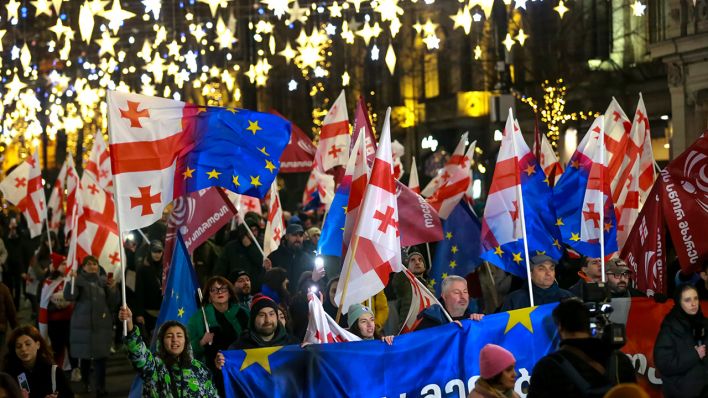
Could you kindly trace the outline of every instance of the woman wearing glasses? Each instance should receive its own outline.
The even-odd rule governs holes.
[[[190,319],[188,323],[188,331],[191,341],[194,357],[209,366],[214,375],[215,383],[220,392],[223,384],[221,380],[221,372],[217,372],[214,366],[214,359],[219,350],[226,350],[233,341],[237,340],[243,330],[247,329],[249,314],[237,303],[234,287],[225,277],[215,276],[206,281],[205,287],[205,296],[203,300],[203,311],[197,311]],[[208,332],[204,322],[208,324]]]

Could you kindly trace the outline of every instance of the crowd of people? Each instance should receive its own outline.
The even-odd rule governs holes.
[[[323,257],[323,267],[315,266],[315,252],[320,234],[321,216],[316,213],[285,214],[287,228],[278,249],[265,258],[260,251],[266,221],[251,211],[235,229],[229,224],[194,251],[193,261],[204,295],[201,309],[183,323],[172,321],[156,325],[162,299],[166,224],[164,219],[141,231],[136,231],[125,244],[127,305],[121,306],[117,277],[105,271],[94,256],[83,257],[80,267],[65,280],[67,247],[61,234],[32,240],[17,213],[3,215],[0,248],[2,279],[0,286],[0,336],[6,343],[2,370],[10,376],[0,375],[0,395],[61,398],[74,396],[71,384],[84,383],[80,392],[106,396],[106,359],[117,350],[124,350],[143,382],[143,397],[224,396],[224,385],[220,370],[226,360],[220,351],[301,344],[308,325],[308,294],[319,291],[324,311],[359,338],[393,344],[403,326],[412,301],[412,287],[404,274],[393,274],[386,289],[365,302],[341,310],[334,301],[341,266],[339,257]],[[483,320],[484,315],[530,307],[530,292],[535,305],[560,302],[552,313],[561,341],[559,350],[536,363],[528,390],[528,397],[602,396],[636,382],[634,367],[626,356],[593,335],[583,298],[603,277],[600,259],[583,257],[577,260],[566,258],[559,262],[543,254],[531,257],[531,293],[527,282],[485,263],[465,277],[450,275],[440,282],[439,303],[421,312],[412,329],[420,330],[452,322]],[[708,397],[708,364],[704,339],[708,324],[698,304],[708,290],[708,266],[704,265],[703,273],[693,278],[682,276],[676,289],[675,305],[662,324],[654,353],[666,397]],[[490,343],[479,353],[480,376],[470,397],[513,397],[516,377],[514,353]],[[611,299],[644,295],[631,285],[631,271],[623,260],[616,257],[605,264],[606,292]],[[427,253],[421,247],[404,248],[402,256],[409,271],[432,291]],[[18,326],[17,310],[25,299],[32,313],[28,325]],[[126,321],[128,334],[123,338],[122,321]]]

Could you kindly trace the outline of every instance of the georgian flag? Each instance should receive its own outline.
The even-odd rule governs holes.
[[[427,198],[433,195],[439,188],[445,184],[452,174],[452,173],[458,166],[465,152],[465,148],[467,141],[468,134],[466,131],[461,137],[452,155],[446,164],[430,182],[422,189],[422,196]]]
[[[112,193],[113,191],[113,176],[111,171],[110,156],[107,145],[101,132],[97,132],[95,136],[90,156],[84,167],[84,172],[91,174],[101,187]]]
[[[63,164],[52,188],[47,206],[52,210],[52,215],[49,221],[49,227],[51,231],[58,232],[61,222],[61,218],[64,213],[64,209],[66,200],[65,194],[67,170],[70,157],[72,156],[68,155]]]
[[[278,192],[277,180],[274,180],[271,186],[267,220],[264,238],[264,256],[268,256],[272,252],[278,249],[282,237],[285,233],[285,227],[283,219],[282,208]]]
[[[402,272],[400,241],[395,181],[393,177],[390,131],[390,108],[388,108],[384,121],[380,140],[370,178],[344,263],[335,295],[335,302],[341,305],[345,314],[351,304],[364,301],[381,291],[388,284],[390,272]],[[343,294],[346,282],[346,295]]]
[[[348,115],[344,89],[334,103],[325,117],[321,128],[316,158],[323,171],[328,171],[337,166],[345,166],[348,159],[350,144],[350,137]]]
[[[46,207],[45,203],[46,199],[44,193],[40,165],[36,149],[33,155],[20,164],[0,182],[0,188],[6,200],[15,205],[23,214],[27,222],[31,237],[33,238],[41,234],[46,217]]]
[[[308,316],[309,321],[303,343],[318,344],[355,341],[360,341],[361,339],[338,325],[324,310],[322,304],[316,294],[309,293],[308,296],[309,315]]]
[[[562,167],[554,151],[545,134],[541,134],[541,140],[540,147],[538,151],[539,155],[538,161],[545,174],[551,182],[549,185],[553,186],[560,178],[563,172]],[[534,153],[538,152],[534,148]]]
[[[459,202],[463,197],[471,185],[471,180],[470,167],[477,141],[473,141],[463,157],[453,156],[445,167],[445,172],[448,176],[432,196],[428,198],[428,201],[437,212],[441,219],[447,219]]]
[[[418,280],[407,268],[404,271],[408,281],[411,285],[411,302],[408,313],[402,325],[402,329],[398,334],[403,334],[414,331],[420,322],[417,318],[420,313],[432,305],[437,304],[445,311],[445,309],[425,285]]]
[[[414,192],[419,195],[421,192],[418,176],[417,167],[415,157],[412,158],[412,159],[410,175],[408,183],[408,187]]]
[[[344,253],[348,250],[351,239],[365,193],[369,179],[369,169],[367,160],[366,149],[364,141],[360,135],[357,140],[359,147],[355,147],[352,153],[355,158],[351,173],[351,185],[349,189],[349,196],[346,211],[346,217],[344,227],[343,237]]]

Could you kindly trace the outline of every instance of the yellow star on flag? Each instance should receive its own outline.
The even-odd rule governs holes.
[[[451,238],[452,240],[453,234],[451,232],[447,232],[446,235],[446,239],[450,240]]]
[[[283,348],[281,345],[276,347],[268,347],[252,349],[247,349],[243,351],[247,354],[246,355],[240,368],[240,371],[242,371],[250,366],[254,364],[258,364],[267,372],[271,375],[271,369],[269,361],[269,356]]]
[[[555,224],[557,226],[564,226],[564,222],[563,222],[562,218],[558,217],[560,218],[557,218],[557,220]]]
[[[559,250],[561,247],[561,246],[558,240],[556,239],[554,239],[553,246],[557,247]]]
[[[265,160],[266,164],[265,168],[269,170],[271,173],[272,174],[274,169],[277,167],[270,161],[269,160]]]
[[[249,120],[248,123],[249,123],[249,127],[245,130],[247,130],[251,131],[253,135],[255,135],[257,131],[262,130],[262,129],[263,128],[259,127],[257,119],[255,122]]]
[[[260,176],[252,176],[250,177],[251,181],[251,185],[252,185],[255,187],[261,186],[262,184],[260,181]]]
[[[238,175],[233,175],[232,180],[233,184],[237,187],[240,186],[239,177]]]
[[[533,328],[531,320],[529,315],[538,307],[526,307],[528,308],[517,309],[519,310],[508,311],[509,318],[504,334],[508,333],[512,328],[518,324],[523,325],[529,332],[533,333]]]
[[[571,167],[578,169],[579,169],[579,161],[575,160],[574,160],[572,161],[571,162]]]
[[[193,177],[192,173],[196,170],[195,169],[191,169],[188,165],[187,168],[183,173],[184,179],[191,178]]]
[[[529,176],[535,173],[535,165],[529,165],[524,171],[526,172],[528,176]]]
[[[345,214],[348,212],[348,206],[344,206],[342,207]]]
[[[451,249],[451,252],[454,254],[458,252],[458,250],[457,246],[453,245]]]
[[[612,227],[612,223],[605,223],[604,226],[605,232],[609,232],[610,231]]]
[[[182,307],[178,309],[178,313],[177,316],[181,318],[182,316],[183,318],[184,312],[185,312],[183,307]]]
[[[446,273],[444,273],[440,276],[444,279],[448,277],[448,274]]]
[[[431,288],[435,288],[434,287],[436,283],[436,280],[435,279],[431,279],[429,283],[429,285]]]
[[[545,182],[549,187],[550,185],[549,177],[547,175],[546,178],[542,181]]]
[[[208,172],[207,171],[208,179],[213,179],[211,178],[217,179],[220,177],[218,176],[222,173],[217,172],[214,168],[212,171]]]
[[[536,250],[536,255],[546,255],[546,251]]]
[[[455,260],[451,260],[449,264],[450,268],[453,268],[454,269],[457,265]]]
[[[571,235],[570,240],[574,242],[580,241],[580,238],[579,233],[575,233],[571,232]]]
[[[497,246],[495,249],[494,253],[501,257],[503,254],[504,253],[500,246]]]
[[[521,256],[521,253],[513,253],[512,251],[513,258],[512,260],[517,263],[517,266],[523,260]]]
[[[271,156],[267,153],[266,149],[265,145],[264,147],[260,148],[257,149],[262,153],[267,156]]]

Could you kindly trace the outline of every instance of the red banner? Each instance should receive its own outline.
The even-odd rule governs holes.
[[[660,174],[659,178],[665,186],[662,199],[664,215],[683,271],[688,273],[701,271],[701,265],[708,260],[708,239],[704,238],[708,235],[708,168],[708,134],[704,132],[688,149],[670,163]]]
[[[291,122],[291,134],[289,142],[282,154],[280,160],[280,173],[287,173],[310,172],[312,169],[316,148],[308,136],[297,126]],[[274,109],[269,112],[282,118],[288,120]]]
[[[399,227],[401,243],[402,246],[411,246],[426,242],[434,242],[443,239],[443,233],[441,221],[437,213],[427,201],[419,195],[415,193],[403,184],[396,180],[396,188],[399,219]]]

